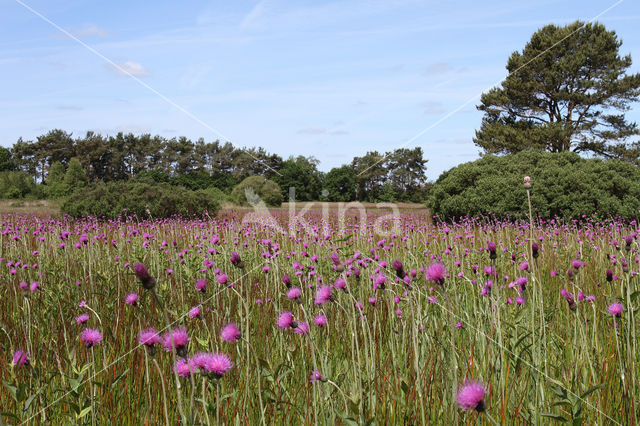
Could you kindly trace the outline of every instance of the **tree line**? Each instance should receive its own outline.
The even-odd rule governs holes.
[[[230,142],[208,142],[201,138],[194,142],[186,137],[166,138],[158,135],[123,133],[107,136],[91,131],[79,138],[61,129],[54,129],[32,140],[19,139],[10,149],[2,148],[0,154],[0,170],[14,170],[25,174],[41,185],[49,186],[48,195],[59,196],[71,188],[65,185],[63,176],[72,165],[73,177],[66,180],[79,185],[78,166],[82,167],[87,183],[123,181],[145,179],[179,185],[195,190],[215,187],[227,194],[244,179],[250,176],[262,176],[277,183],[285,200],[289,199],[289,187],[295,187],[295,200],[364,201],[423,201],[426,195],[426,160],[420,147],[410,149],[402,148],[386,153],[374,151],[353,159],[351,163],[323,172],[318,169],[319,161],[313,157],[298,155],[286,159],[261,147],[243,148],[236,147]]]

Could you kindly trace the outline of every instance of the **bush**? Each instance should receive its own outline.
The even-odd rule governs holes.
[[[283,197],[279,185],[272,181],[260,176],[252,176],[246,178],[239,184],[234,187],[231,196],[233,201],[240,205],[244,205],[253,204],[259,201],[257,198],[247,200],[246,194],[245,190],[251,191],[268,206],[275,207],[282,205]]]
[[[89,216],[111,218],[116,218],[121,215],[136,215],[142,218],[148,217],[147,207],[152,217],[158,218],[179,215],[184,216],[203,213],[216,214],[220,206],[219,201],[203,192],[191,191],[185,188],[173,186],[165,183],[157,184],[146,182],[133,182],[115,181],[117,182],[101,183],[95,184],[87,188],[76,190],[66,199],[61,208],[62,212],[75,217]]]
[[[17,171],[0,171],[0,198],[5,199],[39,198],[41,198],[43,194],[41,188],[37,185],[32,177],[23,172]]]
[[[635,165],[617,160],[585,159],[574,153],[551,153],[532,150],[527,150],[516,154],[499,157],[488,155],[474,162],[462,164],[443,173],[434,184],[426,205],[442,219],[493,214],[500,219],[512,214],[516,218],[527,218],[528,210],[526,191],[523,185],[523,176],[528,175],[532,177],[531,198],[533,214],[545,218],[557,216],[566,218],[584,215],[604,217],[610,215],[636,219],[640,206],[640,171]]]

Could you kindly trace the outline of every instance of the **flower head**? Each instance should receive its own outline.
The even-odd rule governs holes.
[[[138,341],[140,345],[151,346],[160,343],[160,336],[157,330],[153,328],[149,328],[140,331],[138,335]]]
[[[298,287],[291,287],[286,293],[286,295],[289,299],[294,300],[298,300],[300,297],[302,293],[301,289]]]
[[[608,306],[607,310],[611,316],[616,316],[614,317],[620,318],[623,312],[624,312],[624,308],[622,304],[617,302],[615,302]]]
[[[83,324],[88,321],[90,317],[89,316],[87,313],[83,313],[75,318],[75,321],[79,324]]]
[[[445,266],[439,263],[431,264],[426,271],[426,276],[429,281],[443,286],[445,276],[447,272]]]
[[[162,344],[166,352],[170,352],[175,348],[178,355],[182,357],[186,356],[186,348],[188,343],[191,339],[189,338],[185,328],[182,327],[171,330],[170,332],[165,333],[162,339]]]
[[[19,367],[26,366],[30,365],[30,358],[28,354],[24,351],[20,349],[19,349],[14,352],[13,359],[13,366],[15,367]]]
[[[136,306],[138,299],[138,294],[136,293],[129,293],[125,298],[125,303],[132,306]]]
[[[480,383],[470,380],[466,380],[458,391],[457,398],[456,398],[460,408],[466,411],[471,411],[475,410],[482,413],[485,409],[484,397],[488,390]]]
[[[101,343],[103,336],[98,330],[94,329],[86,328],[81,334],[81,340],[88,349],[95,345]]]
[[[200,279],[195,282],[195,287],[199,292],[203,292],[203,294],[206,290],[207,284],[206,280],[202,279]]]
[[[194,306],[196,307],[191,308],[188,313],[189,317],[195,319],[195,318],[199,318],[201,314],[201,308],[198,306]]]
[[[314,320],[315,325],[319,327],[323,327],[327,325],[327,319],[324,315],[320,314],[315,317]]]
[[[278,328],[285,329],[292,327],[296,327],[297,325],[294,320],[293,314],[290,312],[286,311],[281,313],[277,321]]]
[[[229,323],[221,330],[220,334],[224,341],[228,342],[232,342],[237,340],[241,338],[242,333],[241,332],[235,323]]]
[[[321,374],[320,370],[314,370],[311,374],[309,378],[309,380],[311,383],[315,383],[319,381],[326,381],[325,377]]]
[[[134,272],[144,288],[150,290],[155,286],[155,280],[149,273],[145,265],[141,263],[136,263],[134,266]]]
[[[175,369],[176,373],[181,377],[189,377],[191,373],[195,370],[195,367],[192,360],[190,358],[189,360],[185,359],[180,359],[176,362]]]
[[[322,286],[317,290],[314,304],[319,305],[321,305],[327,302],[332,300],[332,294],[331,287],[326,286]]]
[[[192,359],[193,365],[198,368],[199,368],[202,374],[209,375],[209,374],[218,379],[225,375],[234,366],[228,355],[219,353],[202,353],[195,354]]]

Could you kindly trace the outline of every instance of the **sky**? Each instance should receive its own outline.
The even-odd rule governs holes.
[[[427,176],[432,180],[447,169],[479,157],[479,149],[471,141],[483,115],[476,108],[481,94],[505,79],[507,58],[513,51],[521,50],[536,30],[549,23],[564,25],[579,19],[587,21],[595,18],[622,39],[621,53],[636,59],[631,71],[640,72],[640,5],[637,0],[503,1],[344,0],[178,1],[0,0],[0,145],[10,146],[20,137],[28,141],[52,129],[61,128],[79,136],[90,130],[109,135],[124,132],[159,134],[163,136],[228,140],[238,147],[260,146],[285,158],[299,154],[316,157],[325,172],[369,151],[387,152],[397,148],[421,146],[427,160]],[[637,106],[627,116],[640,123]]]

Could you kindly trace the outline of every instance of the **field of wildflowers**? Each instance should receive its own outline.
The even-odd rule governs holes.
[[[545,424],[555,421],[576,424],[637,424],[640,376],[635,318],[640,292],[637,223],[620,220],[511,222],[471,218],[448,224],[433,223],[427,214],[413,211],[390,217],[309,214],[292,220],[284,214],[244,221],[240,211],[215,218],[153,220],[123,219],[112,221],[45,218],[34,215],[4,215],[2,219],[0,272],[1,422],[13,424],[406,424]]]

